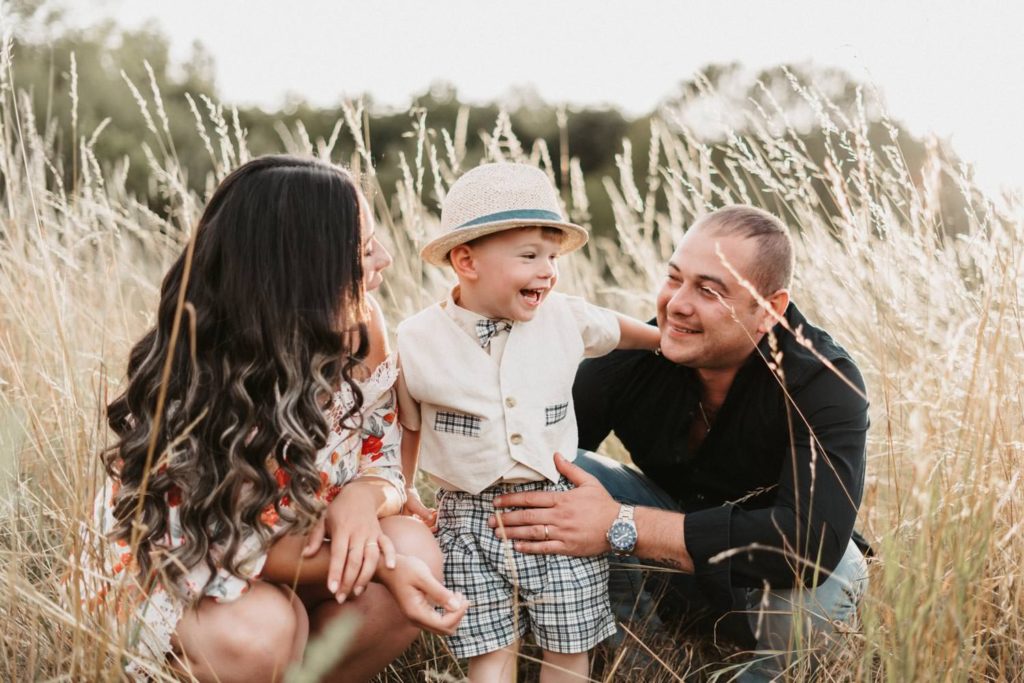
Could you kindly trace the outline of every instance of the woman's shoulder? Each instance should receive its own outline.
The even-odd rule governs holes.
[[[399,371],[396,354],[389,354],[377,363],[365,380],[359,380],[358,383],[366,404],[371,403],[386,392],[392,389],[397,380]]]

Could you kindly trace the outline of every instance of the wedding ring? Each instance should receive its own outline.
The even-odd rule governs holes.
[[[544,539],[545,541],[550,540],[549,530],[548,525],[543,525],[544,531]]]
[[[366,547],[379,547],[379,544],[375,541],[367,541],[365,544]]]

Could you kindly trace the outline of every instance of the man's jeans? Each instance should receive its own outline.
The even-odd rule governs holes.
[[[734,589],[733,611],[725,614],[710,608],[692,575],[666,570],[636,558],[613,558],[609,590],[613,608],[619,620],[641,625],[647,633],[668,635],[671,627],[689,625],[755,648],[754,656],[737,680],[746,681],[773,680],[799,659],[812,662],[818,656],[825,655],[841,641],[837,634],[857,626],[856,608],[867,587],[867,570],[864,557],[852,540],[839,564],[829,577],[815,588],[779,589]],[[603,456],[580,450],[575,463],[599,479],[613,497],[623,503],[679,511],[679,507],[668,494],[643,474]],[[806,658],[812,648],[815,657]]]

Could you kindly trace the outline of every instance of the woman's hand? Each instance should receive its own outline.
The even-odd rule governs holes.
[[[415,486],[408,486],[406,489],[406,502],[402,513],[420,519],[430,528],[432,532],[436,533],[437,529],[437,510],[426,506],[422,501],[418,492]]]
[[[392,594],[404,615],[416,626],[441,635],[449,635],[453,634],[469,606],[468,600],[462,595],[446,588],[431,572],[426,563],[416,557],[398,554],[394,568],[388,568],[382,564],[378,567],[377,578]],[[434,606],[442,606],[444,613],[438,612]]]
[[[386,568],[394,568],[396,555],[393,543],[382,531],[377,515],[376,498],[372,489],[351,481],[328,506],[322,519],[312,530],[303,549],[303,557],[311,557],[318,552],[326,537],[330,539],[329,561],[326,584],[328,589],[340,604],[350,596],[359,596],[374,575],[381,561]]]

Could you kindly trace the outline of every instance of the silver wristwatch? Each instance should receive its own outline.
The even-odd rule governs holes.
[[[620,508],[618,515],[608,530],[606,536],[612,550],[616,555],[623,556],[628,555],[633,552],[638,538],[636,526],[634,520],[634,506],[623,504]]]

